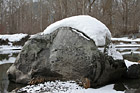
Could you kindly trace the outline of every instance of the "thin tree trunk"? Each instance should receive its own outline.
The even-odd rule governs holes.
[[[42,11],[42,0],[40,0],[40,31],[44,30],[43,29],[42,24],[42,16],[43,18]]]

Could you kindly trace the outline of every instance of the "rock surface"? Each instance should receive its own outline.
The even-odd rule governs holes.
[[[12,42],[14,46],[19,46],[17,45],[23,46],[25,43],[30,37],[30,35],[28,35],[24,37],[19,41]]]
[[[80,80],[86,77],[90,79],[91,83],[91,87],[95,87],[97,86],[104,85],[110,82],[120,78],[124,73],[126,71],[126,67],[124,61],[122,60],[115,60],[111,57],[106,54],[100,52],[92,39],[83,34],[86,38],[85,38],[79,34],[77,34],[81,32],[68,27],[62,27],[50,34],[42,35],[39,34],[35,36],[26,42],[22,50],[18,56],[15,63],[9,68],[8,73],[9,79],[17,83],[22,83],[27,84],[31,79],[35,77],[42,76],[48,78],[54,78],[62,80]]]
[[[131,65],[128,69],[126,73],[126,76],[127,78],[136,79],[140,78],[140,64],[134,64],[132,65]]]
[[[8,45],[8,39],[4,40],[0,39],[0,45]]]

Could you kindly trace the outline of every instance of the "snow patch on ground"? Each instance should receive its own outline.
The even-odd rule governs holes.
[[[3,45],[1,46],[0,47],[0,53],[1,55],[6,54],[8,54],[8,58],[6,58],[2,60],[0,60],[0,64],[10,63],[14,63],[16,59],[16,57],[12,57],[13,53],[19,53],[21,50],[22,46],[13,46]]]
[[[114,60],[123,60],[123,57],[121,53],[116,50],[115,45],[111,44],[110,44],[108,49],[107,50],[108,55],[113,57]]]
[[[135,51],[139,49],[138,47],[134,48],[133,48],[127,47],[129,48],[115,48],[121,52],[126,50]]]
[[[115,46],[118,48],[119,46],[119,48],[124,47],[140,47],[140,44],[120,44]]]
[[[8,50],[21,49],[22,49],[22,46],[13,46],[4,45],[0,46],[0,51]]]
[[[140,64],[138,62],[134,62],[126,60],[125,59],[125,63],[127,67],[127,68],[134,64]]]
[[[21,51],[22,47],[23,46],[13,46],[4,45],[0,46],[0,54],[6,54],[15,53],[19,53]]]
[[[116,49],[114,44],[110,44],[108,48],[107,47],[107,51],[106,51],[108,55],[113,57],[114,60],[123,60],[123,58],[122,54],[118,51]],[[105,48],[104,47],[100,48],[102,47],[97,48],[102,52],[104,52]]]
[[[18,53],[22,50],[3,50],[5,51],[0,51],[0,54],[9,54]]]
[[[14,63],[16,59],[15,57],[9,57],[8,61],[7,59],[5,59],[1,61],[0,62],[0,66],[1,64],[10,63]]]
[[[99,46],[103,46],[105,45],[105,41],[107,37],[110,41],[111,39],[111,34],[108,28],[101,22],[95,18],[92,17],[87,15],[78,15],[80,16],[75,16],[67,18],[64,19],[56,22],[47,27],[44,31],[43,33],[42,31],[42,35],[45,34],[49,34],[56,30],[57,29],[61,27],[71,27],[80,31],[84,33],[89,37],[94,40],[96,45]]]
[[[140,38],[134,39],[130,39],[127,37],[124,37],[120,38],[111,38],[112,41],[121,41],[134,42],[140,42]]]
[[[140,50],[140,43],[139,45],[140,41],[140,38],[134,39],[131,38],[130,40],[128,37],[124,37],[122,38],[111,38],[112,42],[113,41],[119,41],[119,44],[118,42],[115,44],[115,48],[119,51],[120,51],[122,55],[127,55],[125,54],[129,55],[130,54],[131,55],[136,54],[140,54],[139,48]]]
[[[128,52],[121,52],[122,55],[131,54],[140,54],[140,51],[132,51]]]
[[[85,89],[76,84],[76,82],[74,81],[70,81],[64,82],[60,81],[56,81],[54,82],[45,82],[44,84],[32,85],[31,86],[29,85],[17,91],[19,92],[24,91],[28,93],[124,93],[124,91],[117,91],[113,89],[114,85],[115,84],[107,85],[106,86],[96,89],[91,88]]]
[[[23,38],[27,36],[29,34],[25,34],[19,33],[21,34],[17,34],[7,35],[0,35],[0,39],[5,40],[7,39],[11,42],[19,41]]]

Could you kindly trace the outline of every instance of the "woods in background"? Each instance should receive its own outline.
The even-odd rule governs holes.
[[[0,0],[0,34],[4,34],[21,33],[35,34],[35,33],[43,31],[47,26],[54,22],[62,19],[68,17],[76,15],[89,15],[94,17],[98,19],[104,23],[109,28],[112,33],[113,36],[117,36],[124,35],[132,33],[136,33],[139,31],[140,25],[140,20],[139,22],[140,14],[140,0]]]

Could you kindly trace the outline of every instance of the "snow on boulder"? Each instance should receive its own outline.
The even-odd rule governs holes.
[[[99,46],[104,46],[106,42],[106,38],[109,38],[107,39],[111,40],[111,34],[108,28],[101,22],[95,18],[92,17],[87,15],[78,15],[80,16],[75,16],[67,18],[64,19],[56,22],[47,27],[42,34],[49,34],[51,33],[57,29],[61,27],[70,27],[78,30],[84,33],[89,37],[94,40],[96,45]]]
[[[107,53],[108,55],[113,57],[114,60],[123,60],[123,57],[120,52],[117,51],[114,44],[110,44],[109,47],[108,49],[107,47]]]

